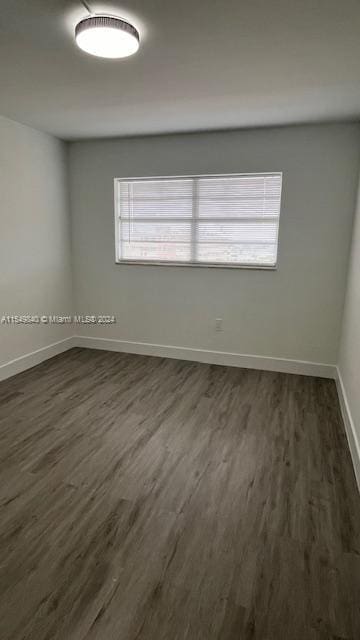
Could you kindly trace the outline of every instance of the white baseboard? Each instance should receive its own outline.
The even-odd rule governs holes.
[[[81,347],[153,356],[193,361],[205,363],[237,367],[329,378],[337,378],[336,366],[327,364],[281,358],[225,352],[158,344],[146,343],[103,338],[97,338],[85,336],[73,336],[22,356],[0,366],[0,381],[21,372],[73,347]]]
[[[360,492],[360,445],[351,412],[350,407],[345,388],[338,366],[337,371],[336,382],[337,388],[341,411],[344,423],[350,451],[352,459],[355,474],[359,490]]]
[[[10,361],[0,366],[0,381],[22,372],[38,364],[75,346],[76,346],[74,337],[70,337],[63,340],[56,342]]]
[[[81,347],[161,357],[201,362],[204,363],[255,369],[328,378],[337,378],[336,366],[327,364],[281,358],[216,351],[167,345],[155,344],[85,336],[73,336],[42,348],[13,360],[0,366],[0,381],[21,372],[73,347]]]
[[[75,336],[76,346],[87,348],[99,349],[129,353],[201,362],[205,363],[254,369],[322,377],[335,379],[336,375],[336,366],[311,362],[287,359],[235,353],[156,344],[83,336]]]

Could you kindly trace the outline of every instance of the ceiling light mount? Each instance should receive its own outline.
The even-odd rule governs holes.
[[[81,4],[83,5],[90,15],[94,14],[93,13],[90,8],[89,4],[84,0],[80,0]]]
[[[107,58],[121,58],[129,56],[133,54],[138,50],[140,41],[139,33],[133,25],[121,18],[107,15],[91,14],[83,19],[76,25],[75,32],[75,38],[78,45],[81,49],[90,54],[95,56]]]

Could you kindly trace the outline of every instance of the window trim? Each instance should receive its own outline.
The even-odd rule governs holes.
[[[189,261],[183,262],[139,260],[140,259],[121,259],[118,254],[119,244],[119,228],[117,210],[117,183],[124,181],[129,182],[158,180],[216,178],[261,175],[266,176],[281,175],[281,188],[283,184],[283,171],[252,171],[252,172],[204,174],[164,175],[143,176],[133,177],[122,176],[113,179],[114,191],[114,211],[115,243],[115,265],[159,266],[163,267],[206,268],[235,269],[257,270],[264,271],[278,271],[279,251],[280,219],[281,215],[282,199],[282,187],[280,192],[279,214],[277,232],[277,259],[274,265],[222,263],[218,262],[214,263],[210,263]]]

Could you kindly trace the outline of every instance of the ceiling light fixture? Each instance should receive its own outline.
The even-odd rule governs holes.
[[[101,14],[93,14],[90,12],[90,15],[81,20],[76,26],[75,31],[75,37],[77,45],[86,52],[92,55],[100,57],[113,59],[127,57],[133,54],[138,50],[140,41],[139,33],[135,27],[126,21],[118,17]],[[87,4],[83,2],[84,6],[90,11]]]

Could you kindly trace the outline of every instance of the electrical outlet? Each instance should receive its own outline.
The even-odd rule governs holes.
[[[216,332],[220,332],[223,331],[223,319],[221,318],[216,318],[215,321],[215,330]]]

